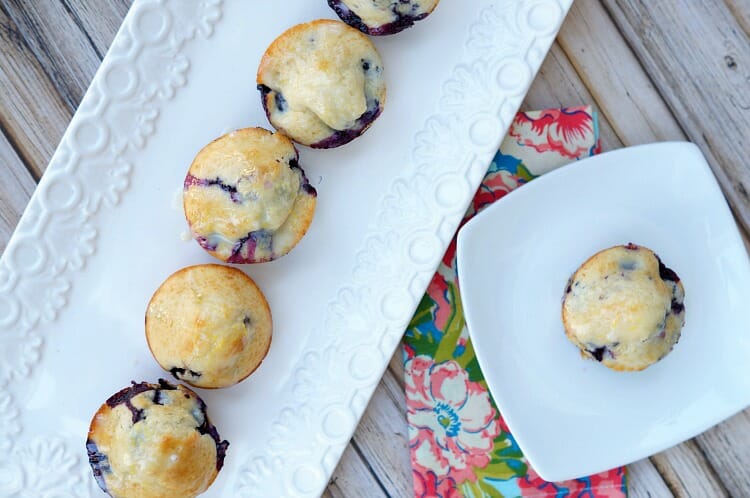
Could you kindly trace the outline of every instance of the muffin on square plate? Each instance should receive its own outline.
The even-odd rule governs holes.
[[[192,235],[203,248],[219,260],[241,264],[266,262],[280,258],[293,249],[306,233],[312,221],[316,205],[317,192],[310,184],[298,161],[298,154],[292,142],[285,136],[260,128],[245,128],[226,134],[207,145],[197,154],[184,180],[183,207]]]
[[[351,26],[367,34],[375,36],[395,34],[414,25],[414,23],[427,17],[436,7],[440,0],[328,0],[328,4],[338,15],[342,20]]]
[[[562,314],[566,335],[580,350],[582,355],[595,360],[614,370],[638,371],[644,369],[666,356],[678,341],[685,321],[684,288],[677,274],[666,266],[651,249],[632,244],[617,246],[599,252],[587,260],[570,278],[564,294]]]
[[[221,388],[233,385],[245,379],[258,368],[269,350],[272,337],[272,321],[270,309],[263,294],[250,277],[237,268],[210,264],[187,267],[171,275],[154,294],[147,307],[145,325],[148,346],[159,365],[178,379],[197,387],[208,388]]]
[[[298,143],[315,148],[331,148],[343,145],[364,133],[382,112],[386,96],[386,86],[381,59],[375,47],[366,35],[340,21],[318,20],[292,27],[277,38],[268,48],[262,58],[257,75],[257,82],[266,114],[274,127]]]
[[[221,470],[229,443],[222,440],[208,417],[205,403],[191,390],[181,385],[175,386],[161,379],[158,384],[134,383],[110,397],[98,410],[91,421],[87,442],[87,452],[94,476],[101,489],[114,498],[192,498],[206,491]]]

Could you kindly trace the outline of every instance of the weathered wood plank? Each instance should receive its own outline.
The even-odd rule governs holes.
[[[88,0],[60,0],[73,17],[80,29],[86,33],[100,58],[106,53],[132,2],[131,0],[109,0],[105,2],[92,2]]]
[[[746,0],[724,0],[730,10],[744,30],[747,35],[750,36],[750,3]]]
[[[0,79],[0,86],[3,90],[0,94],[0,126],[23,161],[38,179],[50,159],[71,117],[71,113],[42,69],[14,22],[0,8]]]
[[[750,148],[750,40],[725,3],[687,0],[674,0],[667,2],[645,2],[637,0],[603,0],[607,9],[690,139],[701,147],[726,195],[746,230],[750,227],[750,168],[747,162],[747,152]]]
[[[674,496],[667,486],[656,468],[649,459],[644,459],[630,464],[627,468],[627,479],[629,498],[666,498]]]
[[[378,482],[374,477],[367,465],[353,445],[351,443],[346,449],[341,460],[327,489],[321,497],[326,498],[384,498],[388,496],[383,490]]]
[[[24,2],[20,0],[0,0],[0,3],[7,14],[11,18],[38,61],[71,111],[76,109],[92,78],[101,61],[85,33],[81,30],[70,13],[59,0],[37,0],[33,2]]]
[[[637,59],[624,40],[609,16],[598,1],[582,1],[574,3],[558,37],[558,41],[596,102],[600,103],[600,110],[624,144],[631,145],[657,141],[684,140],[685,136],[664,101],[656,90]]]
[[[528,110],[594,104],[598,111],[597,103],[580,78],[557,42],[555,42],[546,58],[523,103],[521,109]],[[608,120],[600,118],[600,134],[603,150],[611,150],[621,147],[621,143]]]
[[[731,495],[737,497],[750,495],[750,479],[747,468],[750,461],[750,408],[700,435],[696,439],[697,444],[703,451],[716,470],[720,479]]]
[[[0,182],[0,255],[3,252],[12,233],[36,186],[35,181],[4,135],[0,134],[0,171],[2,171],[2,182]]]
[[[685,443],[653,456],[650,459],[660,473],[665,479],[667,485],[675,496],[681,497],[700,496],[719,498],[728,496],[727,490],[717,476],[713,469],[704,457],[693,439]]]
[[[413,488],[410,457],[408,447],[408,431],[407,427],[405,398],[403,387],[390,371],[386,370],[384,377],[375,392],[353,438],[361,453],[388,494],[395,497],[410,496]]]
[[[408,443],[404,387],[404,372],[401,351],[399,347],[392,357],[387,370],[367,408],[348,448],[334,473],[327,492],[323,496],[334,498],[354,496],[373,497],[387,496],[384,492],[396,489],[398,493],[406,489],[411,490],[411,467]],[[394,430],[394,420],[396,432],[400,433],[398,445],[388,432]],[[394,476],[389,470],[395,465],[400,466],[399,471]],[[362,474],[366,471],[370,473],[369,481],[363,480]],[[356,444],[357,454],[352,454],[350,450]],[[387,417],[393,420],[378,420],[378,417]],[[352,479],[357,474],[362,483]],[[357,463],[348,459],[359,460],[363,463]],[[397,493],[390,496],[402,496]],[[377,461],[373,465],[371,459]],[[389,481],[395,480],[395,484]]]
[[[399,346],[389,362],[389,369],[397,382],[402,388],[404,385],[404,366],[402,348]]]

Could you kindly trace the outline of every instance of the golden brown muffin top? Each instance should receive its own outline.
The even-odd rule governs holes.
[[[268,261],[286,255],[305,234],[312,220],[316,202],[316,191],[309,184],[297,161],[298,155],[294,145],[286,136],[260,128],[245,128],[228,133],[205,146],[195,157],[184,182],[183,206],[192,234],[205,249],[220,260],[235,263],[248,263]]]
[[[87,444],[91,465],[100,487],[114,498],[192,498],[204,492],[213,482],[222,466],[228,443],[220,438],[207,416],[205,404],[194,392],[183,386],[174,386],[161,380],[159,384],[135,383],[115,394],[103,404],[92,419]]]
[[[257,83],[272,90],[283,98],[288,109],[280,120],[283,124],[283,130],[296,141],[309,145],[322,140],[335,131],[347,130],[355,127],[358,119],[368,111],[368,100],[377,100],[382,108],[386,96],[385,81],[381,73],[367,72],[366,67],[382,67],[380,56],[369,38],[357,30],[340,21],[322,19],[294,26],[278,37],[269,47],[263,56],[257,73]]]
[[[684,316],[682,302],[684,291],[681,283],[673,271],[667,269],[650,249],[630,243],[626,246],[616,246],[599,252],[587,260],[571,277],[563,302],[562,315],[567,335],[581,349],[611,368],[619,370],[640,370],[657,361],[669,352],[679,336]]]
[[[153,295],[146,312],[146,335],[149,346],[158,363],[177,378],[197,387],[210,388],[226,387],[237,383],[248,377],[257,368],[269,349],[272,335],[272,320],[269,306],[264,296],[252,279],[239,269],[220,265],[208,264],[184,268],[171,275]]]

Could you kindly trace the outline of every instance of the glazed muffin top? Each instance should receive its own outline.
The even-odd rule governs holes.
[[[382,70],[374,71],[383,67],[380,57],[371,41],[363,34],[340,21],[328,20],[317,20],[292,27],[277,38],[269,47],[263,56],[257,73],[257,83],[273,92],[288,112],[283,126],[273,120],[275,126],[299,143],[310,145],[323,140],[337,131],[346,130],[356,127],[360,118],[367,113],[376,100],[381,107],[385,100],[386,92]]]
[[[231,386],[247,378],[259,365],[269,350],[272,336],[272,320],[269,306],[263,294],[253,281],[238,268],[209,264],[184,268],[171,275],[154,294],[147,308],[145,324],[148,345],[158,363],[178,379],[197,387],[208,388],[219,388]]]
[[[234,131],[215,140],[203,148],[196,156],[184,181],[183,206],[191,231],[200,244],[214,256],[227,262],[246,263],[268,261],[285,255],[304,235],[312,219],[316,194],[298,164],[298,154],[292,142],[284,135],[259,128],[247,128]]]
[[[572,276],[565,293],[562,311],[566,334],[588,354],[611,368],[622,370],[639,370],[653,363],[668,353],[676,341],[684,319],[683,290],[682,284],[674,272],[668,269],[650,249],[632,244],[610,248],[599,252],[587,260]]]
[[[90,464],[100,487],[113,498],[155,498],[194,497],[204,492],[212,483],[223,465],[228,442],[220,440],[219,434],[208,418],[205,403],[191,390],[183,386],[174,386],[160,379],[159,384],[135,383],[112,396],[103,404],[92,419],[87,444]]]
[[[383,35],[396,33],[413,25],[415,21],[421,20],[431,13],[440,0],[329,0],[329,4],[345,22],[362,31],[371,35]]]

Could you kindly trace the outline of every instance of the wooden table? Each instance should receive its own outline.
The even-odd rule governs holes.
[[[688,139],[702,147],[746,235],[750,222],[750,0],[577,0],[522,107],[531,109],[587,103],[596,104],[600,115],[603,150],[655,141]],[[0,0],[0,169],[0,250],[3,249],[62,135],[128,9],[131,0]],[[746,410],[690,441],[629,466],[630,494],[637,497],[700,496],[750,497],[750,410]],[[382,381],[325,494],[330,497],[409,497],[411,490],[402,365],[397,354]],[[750,324],[739,324],[747,334]]]

